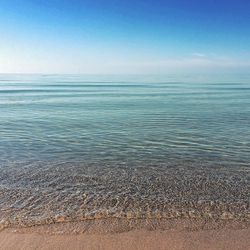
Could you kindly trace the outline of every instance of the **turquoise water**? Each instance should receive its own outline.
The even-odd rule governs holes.
[[[2,212],[2,217],[13,221],[14,217],[21,221],[27,215],[40,221],[45,206],[50,213],[46,219],[54,216],[51,211],[76,218],[92,211],[104,208],[110,213],[125,207],[127,212],[130,206],[124,201],[118,204],[112,199],[123,199],[125,195],[141,212],[145,207],[143,200],[150,204],[156,201],[167,202],[171,196],[167,190],[171,190],[175,193],[173,186],[182,185],[182,180],[189,176],[188,183],[182,189],[192,186],[192,174],[203,169],[206,174],[205,178],[217,180],[216,171],[226,178],[222,187],[234,190],[238,190],[228,173],[233,172],[235,177],[245,184],[245,188],[249,186],[248,171],[250,160],[250,76],[219,77],[189,76],[91,76],[69,75],[0,75],[0,154],[1,162],[0,185],[2,198],[0,204],[2,210],[9,208],[8,212]],[[212,189],[198,195],[204,200],[214,199],[215,191]],[[222,192],[229,200],[240,199],[228,194]],[[181,202],[180,193],[176,191],[178,202]],[[193,193],[188,199],[199,199]],[[61,204],[59,208],[53,200]],[[175,182],[170,185],[172,176]],[[149,190],[144,184],[153,187]],[[223,198],[218,194],[216,200]],[[65,207],[71,207],[70,213]],[[250,193],[244,192],[245,197]],[[179,178],[174,172],[179,173]],[[238,192],[243,192],[241,187]]]
[[[228,82],[224,81],[202,82],[197,81],[193,82],[189,79],[182,81],[174,81],[174,79],[162,79],[131,77],[127,80],[119,77],[104,77],[78,76],[21,76],[1,75],[0,80],[0,137],[0,151],[1,159],[5,161],[33,160],[60,160],[64,162],[81,161],[98,163],[103,161],[114,162],[138,162],[142,163],[146,161],[159,162],[173,161],[181,159],[194,161],[198,160],[204,163],[248,164],[250,156],[250,82]]]

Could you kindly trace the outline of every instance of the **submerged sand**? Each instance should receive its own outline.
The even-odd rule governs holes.
[[[250,173],[249,168],[243,167],[234,168],[220,166],[216,167],[191,166],[150,166],[144,167],[104,166],[64,165],[49,165],[15,166],[3,168],[0,174],[0,250],[63,249],[159,249],[201,249],[250,250],[250,200]]]
[[[226,167],[220,166],[216,167],[200,166],[186,163],[185,168],[183,164],[168,166],[164,165],[130,166],[102,165],[104,166],[78,164],[51,164],[37,163],[37,165],[26,166],[22,164],[15,166],[4,167],[0,172],[0,227],[23,226],[31,226],[45,224],[53,224],[57,222],[69,222],[93,219],[121,218],[128,219],[194,219],[231,220],[244,221],[250,219],[249,201],[250,193],[250,172],[248,167]]]

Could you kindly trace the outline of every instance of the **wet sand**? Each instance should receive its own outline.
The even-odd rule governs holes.
[[[223,250],[246,250],[250,249],[250,229],[234,230],[225,230],[189,231],[162,231],[158,230],[154,231],[138,230],[120,233],[96,234],[77,234],[53,235],[44,233],[30,232],[23,233],[19,232],[14,232],[10,230],[5,230],[0,233],[0,250],[31,250],[35,249],[52,250],[64,250],[73,249],[71,250],[86,249],[94,250],[101,249],[113,250],[124,249],[136,250],[143,249],[145,250],[150,249],[189,250]]]
[[[6,228],[0,232],[0,250],[25,250],[42,249],[46,250],[53,249],[68,250],[89,249],[93,250],[98,249],[131,249],[147,249],[194,250],[223,250],[246,250],[250,249],[250,232],[249,221],[245,222],[229,221],[177,220],[140,220],[103,219],[99,220],[92,220],[80,222],[60,223],[32,227]]]

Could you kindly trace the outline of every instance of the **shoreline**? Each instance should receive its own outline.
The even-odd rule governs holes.
[[[110,218],[102,218],[88,219],[76,221],[63,221],[46,224],[26,226],[18,225],[12,225],[0,228],[0,232],[5,231],[10,231],[24,233],[28,233],[32,232],[50,234],[54,235],[61,234],[73,234],[92,233],[96,234],[117,233],[122,233],[134,230],[147,230],[151,231],[156,230],[168,231],[166,230],[189,231],[214,230],[235,230],[250,229],[250,219],[238,220],[240,219],[231,219],[191,218],[146,218],[148,219],[140,218],[118,218],[112,217]]]
[[[249,202],[249,192],[250,188],[249,181],[249,170],[242,169],[210,168],[184,168],[180,166],[164,167],[166,166],[131,168],[106,166],[64,165],[52,165],[32,167],[24,167],[4,168],[0,175],[1,182],[0,191],[1,206],[0,211],[0,228],[12,226],[28,226],[66,222],[114,218],[122,218],[126,220],[137,219],[197,219],[222,221],[231,220],[245,221],[250,219]]]
[[[213,250],[217,249],[238,250],[247,249],[250,245],[250,230],[249,221],[245,223],[234,221],[223,221],[181,220],[166,220],[162,219],[146,220],[105,219],[96,219],[87,221],[75,222],[58,223],[47,225],[36,226],[23,228],[19,227],[5,228],[0,233],[1,250],[19,250],[23,249],[27,250],[36,249],[52,250],[61,249],[92,249],[122,249],[138,249],[164,249],[187,250],[196,249],[203,250],[208,249]]]
[[[173,166],[168,168],[164,166],[128,168],[107,166],[63,165],[44,165],[38,166],[26,167],[3,168],[1,175],[3,184],[0,189],[0,199],[2,203],[0,210],[0,250],[4,250],[63,249],[127,249],[132,250],[149,249],[206,250],[210,249],[241,250],[249,249],[250,222],[249,199],[249,169],[231,169],[219,167],[211,168],[190,166],[186,168]]]

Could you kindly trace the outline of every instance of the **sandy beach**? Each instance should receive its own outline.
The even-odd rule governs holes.
[[[155,249],[186,250],[192,250],[196,249],[203,250],[217,250],[221,249],[230,250],[246,250],[250,249],[250,230],[247,223],[227,222],[209,222],[205,223],[201,221],[175,221],[167,220],[139,221],[113,219],[109,220],[95,220],[82,222],[68,223],[57,223],[50,225],[46,225],[23,228],[5,228],[0,233],[0,250],[23,250],[44,249],[42,250],[57,249],[72,249],[76,250],[81,249],[89,249],[93,250],[98,249]]]
[[[14,232],[11,230],[5,230],[0,233],[1,250],[31,250],[35,249],[52,250],[75,249],[73,250],[84,249],[96,250],[99,249],[117,249],[131,249],[156,249],[185,250],[195,250],[193,249],[206,250],[245,250],[250,249],[250,229],[244,229],[240,230],[215,230],[190,232],[182,231],[155,231],[137,230],[123,233],[93,234],[79,234],[53,235],[44,233],[28,232],[24,233]]]

